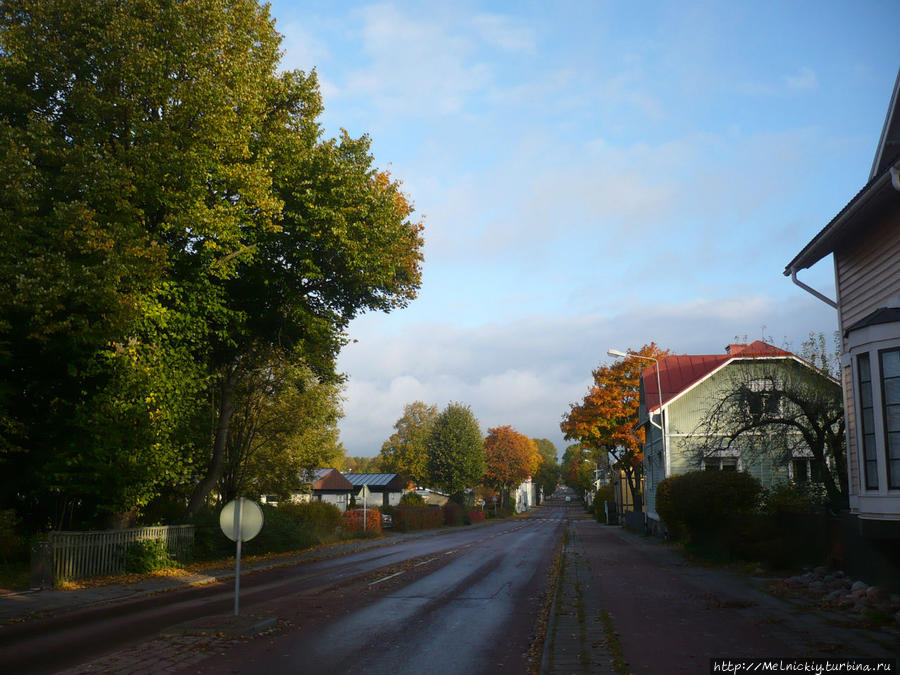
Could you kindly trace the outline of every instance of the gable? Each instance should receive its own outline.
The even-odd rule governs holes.
[[[660,406],[658,388],[662,389],[662,400],[665,407],[699,383],[710,377],[727,363],[737,358],[786,357],[795,357],[791,353],[761,341],[756,341],[750,344],[739,344],[729,345],[729,353],[718,355],[674,355],[663,358],[659,363],[659,387],[657,385],[656,366],[649,366],[642,373],[645,405],[648,412],[656,410]]]

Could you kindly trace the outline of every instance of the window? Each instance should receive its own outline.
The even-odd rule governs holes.
[[[712,457],[703,460],[703,469],[707,471],[737,471],[737,467],[738,461],[736,457],[721,457],[723,458]]]
[[[892,489],[900,488],[900,349],[879,352],[882,380],[882,398],[887,467],[888,487]]]
[[[862,435],[862,441],[864,472],[865,489],[878,489],[877,460],[877,451],[875,433],[874,413],[870,361],[868,354],[860,354],[857,359],[860,405],[860,414],[859,418]]]
[[[799,484],[814,483],[819,483],[823,482],[824,474],[822,463],[816,459],[810,458],[796,458],[792,460],[792,478],[794,482]]]

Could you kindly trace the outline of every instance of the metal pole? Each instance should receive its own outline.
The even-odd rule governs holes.
[[[239,497],[236,503],[234,522],[236,541],[236,563],[235,586],[235,596],[234,615],[239,616],[240,571],[241,557],[241,548],[242,538],[241,534],[242,514],[242,503],[243,499]]]

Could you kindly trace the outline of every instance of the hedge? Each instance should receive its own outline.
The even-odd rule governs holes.
[[[380,509],[374,508],[362,509],[358,508],[344,512],[342,519],[342,524],[347,531],[356,533],[365,531],[376,533],[381,533],[382,518]]]
[[[394,519],[393,526],[395,530],[404,532],[414,530],[431,529],[440,527],[444,521],[444,513],[442,509],[437,507],[421,506],[396,506],[394,512]]]
[[[695,471],[666,478],[656,488],[656,510],[672,536],[685,537],[692,543],[701,543],[718,539],[722,533],[734,528],[742,518],[756,508],[761,490],[761,484],[750,473],[730,471]]]

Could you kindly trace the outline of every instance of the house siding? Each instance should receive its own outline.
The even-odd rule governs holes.
[[[656,488],[666,477],[666,469],[665,458],[662,454],[662,438],[661,431],[652,425],[647,425],[646,440],[644,448],[645,458],[645,510],[649,513],[656,513],[656,502],[655,498]]]
[[[853,382],[852,367],[849,365],[843,368],[843,390],[846,427],[847,461],[849,482],[848,487],[849,496],[851,500],[859,494],[859,467],[856,422],[855,403],[854,399],[855,393]]]
[[[884,306],[886,298],[900,295],[900,210],[896,210],[869,229],[861,239],[852,246],[840,247],[834,251],[840,309],[840,324],[842,332],[877,309]]]

